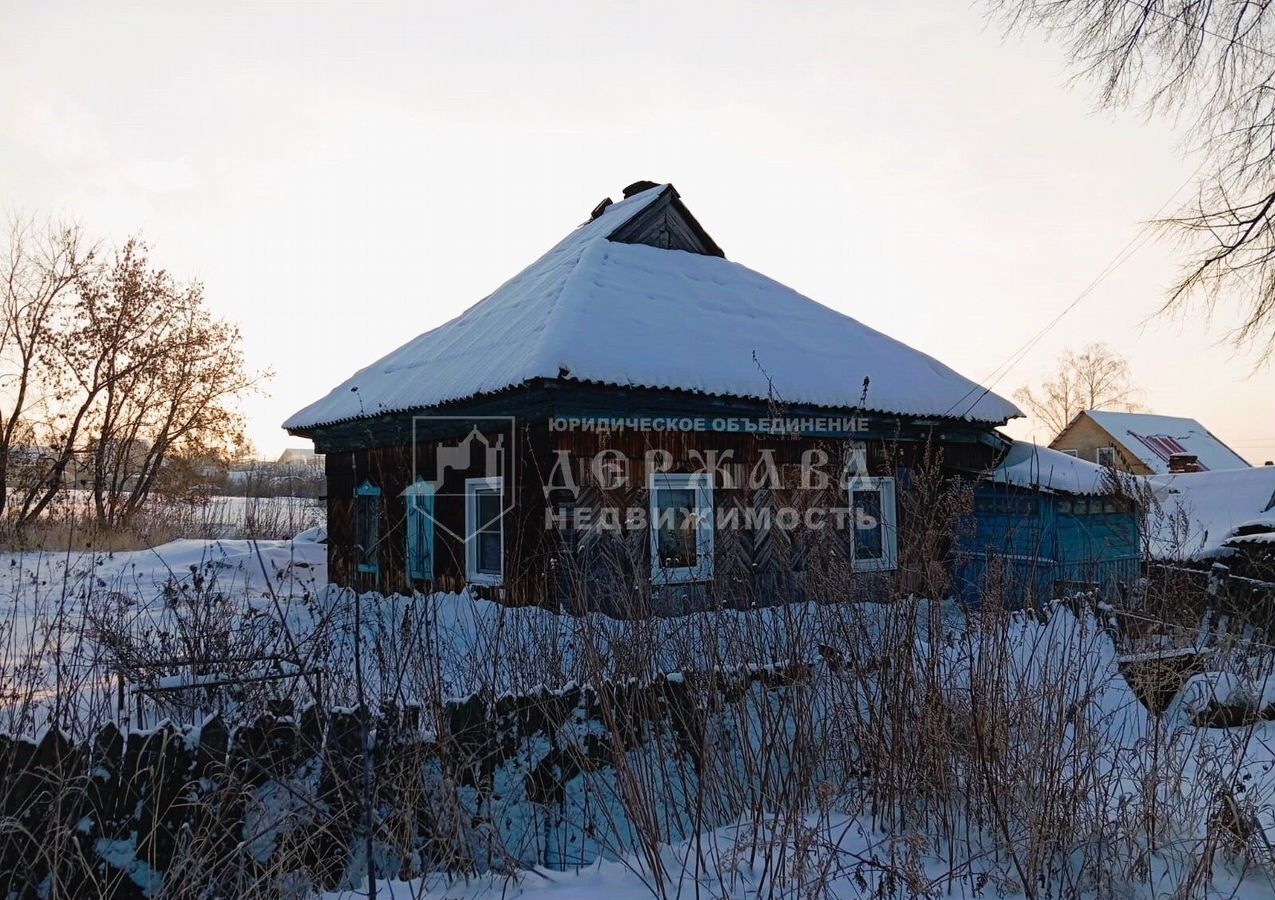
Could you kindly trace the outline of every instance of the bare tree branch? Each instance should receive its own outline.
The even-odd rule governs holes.
[[[1222,301],[1240,307],[1240,323],[1229,335],[1238,346],[1255,348],[1265,360],[1275,351],[1275,182],[1275,18],[1269,0],[993,0],[993,12],[1013,28],[1041,27],[1066,43],[1079,78],[1096,83],[1102,106],[1139,105],[1149,114],[1186,115],[1191,123],[1187,130],[1194,142],[1189,148],[1205,155],[1206,172],[1194,203],[1160,222],[1161,230],[1184,240],[1186,255],[1181,277],[1170,290],[1161,313],[1182,313],[1198,305],[1211,314]]]
[[[1133,386],[1128,361],[1103,343],[1091,343],[1078,353],[1068,350],[1059,359],[1056,371],[1035,391],[1024,385],[1013,394],[1034,419],[1045,425],[1053,436],[1059,435],[1079,412],[1096,409],[1134,411],[1140,408],[1141,392]]]

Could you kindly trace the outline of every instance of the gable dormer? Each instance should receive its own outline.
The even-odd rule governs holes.
[[[609,240],[623,243],[642,244],[663,249],[674,249],[702,255],[724,258],[725,254],[698,222],[683,203],[672,184],[663,186],[657,199],[627,221],[608,236]],[[637,181],[624,189],[625,198],[660,186],[648,181]]]

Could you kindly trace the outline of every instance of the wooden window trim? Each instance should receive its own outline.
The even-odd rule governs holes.
[[[433,581],[435,577],[435,540],[433,515],[435,491],[434,484],[419,479],[403,491],[407,523],[407,541],[406,564],[409,581]],[[427,564],[423,567],[417,566],[413,551],[417,545],[418,531],[421,527],[426,530],[425,540],[428,546]],[[422,499],[427,501],[423,506],[419,503]],[[414,514],[414,510],[419,510],[419,516]]]
[[[355,489],[355,520],[356,542],[360,550],[357,571],[364,574],[379,575],[379,557],[381,502],[381,489],[369,480],[366,480]],[[362,519],[360,497],[376,497],[376,532],[371,547],[365,547],[363,543],[364,535],[360,534]],[[368,564],[362,560],[370,555],[374,561]]]

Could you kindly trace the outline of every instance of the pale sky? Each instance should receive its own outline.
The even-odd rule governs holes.
[[[281,420],[380,355],[464,310],[551,246],[603,198],[635,180],[670,181],[729,256],[983,380],[1082,292],[1196,170],[1175,123],[1128,112],[1095,114],[1092,90],[1070,82],[1062,50],[1035,35],[1006,39],[977,3],[524,2],[237,6],[24,4],[0,1],[0,206],[77,218],[94,234],[119,239],[138,231],[151,243],[153,259],[183,277],[202,279],[214,310],[242,324],[250,364],[275,370],[266,397],[249,402],[250,435],[264,457],[304,443],[281,432]],[[1232,317],[1151,320],[1178,268],[1173,245],[1152,242],[1115,270],[994,387],[1002,395],[1040,379],[1063,349],[1103,339],[1128,356],[1151,411],[1197,418],[1253,463],[1275,458],[1275,371],[1233,351],[1224,339]]]

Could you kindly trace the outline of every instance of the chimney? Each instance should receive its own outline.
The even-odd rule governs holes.
[[[638,193],[658,186],[657,183],[646,180],[640,180],[632,183],[623,189],[623,194],[624,198],[628,198]]]
[[[1186,453],[1174,453],[1170,455],[1168,463],[1170,473],[1192,473],[1202,471],[1196,454]]]
[[[595,220],[605,212],[613,202],[610,197],[605,197],[591,210],[590,217],[590,221]]]

